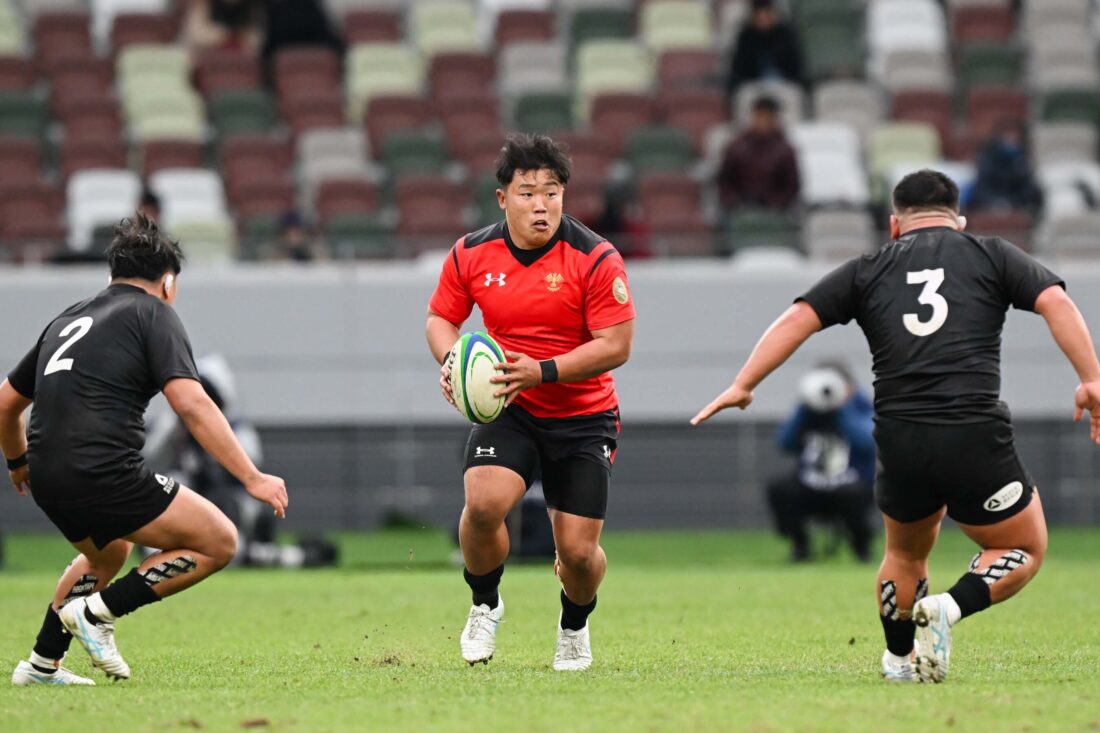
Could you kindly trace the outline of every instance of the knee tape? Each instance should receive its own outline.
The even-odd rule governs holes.
[[[1003,555],[982,571],[977,570],[979,555],[971,562],[971,572],[979,576],[988,585],[992,585],[1010,573],[1028,562],[1029,557],[1023,550],[1013,549]]]
[[[198,566],[193,556],[183,555],[176,558],[158,564],[149,568],[141,574],[146,584],[150,586],[169,580],[192,571]]]
[[[60,604],[60,607],[63,607],[75,599],[89,595],[98,583],[98,577],[91,574],[86,574],[79,577]]]

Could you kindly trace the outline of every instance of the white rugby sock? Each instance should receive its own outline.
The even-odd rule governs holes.
[[[885,656],[888,664],[893,667],[900,667],[909,664],[910,661],[908,656],[899,656],[892,653],[887,650]]]
[[[28,658],[28,662],[35,667],[41,669],[50,670],[50,674],[58,668],[61,660],[49,659],[39,655],[32,651]]]
[[[92,614],[102,621],[110,623],[116,621],[117,617],[113,614],[103,601],[101,597],[101,593],[97,592],[87,598],[87,605]]]
[[[937,595],[936,597],[943,606],[947,616],[949,626],[953,626],[961,620],[962,612],[958,604],[950,594],[945,592]]]

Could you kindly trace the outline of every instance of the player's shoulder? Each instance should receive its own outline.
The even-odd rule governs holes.
[[[560,236],[560,240],[573,250],[584,256],[598,256],[608,251],[614,251],[614,246],[604,237],[569,215],[563,215]]]
[[[456,250],[469,250],[494,242],[503,242],[505,238],[505,222],[502,220],[482,228],[473,232],[468,233],[462,237],[456,245]]]

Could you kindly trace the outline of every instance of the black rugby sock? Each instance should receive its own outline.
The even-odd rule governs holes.
[[[980,575],[969,572],[961,577],[947,593],[955,600],[961,612],[962,619],[988,608],[991,604],[991,594],[990,587]]]
[[[471,574],[465,567],[463,571],[464,579],[471,589],[473,605],[486,605],[491,609],[495,609],[499,603],[499,594],[498,589],[504,569],[503,564],[487,574],[479,576]]]
[[[129,614],[143,606],[159,601],[160,599],[135,567],[127,574],[100,592],[100,598],[111,613],[117,618]],[[102,619],[96,619],[94,614],[90,618],[101,624]]]
[[[593,612],[597,604],[597,599],[595,596],[590,603],[583,605],[576,604],[569,599],[563,589],[560,593],[562,609],[561,620],[560,625],[562,629],[575,630],[583,629],[586,625],[588,616]]]
[[[904,620],[880,616],[886,642],[887,648],[891,653],[899,657],[905,657],[910,654],[914,646],[915,625],[913,621],[908,619]]]
[[[52,603],[48,608],[33,648],[34,653],[45,659],[60,660],[65,656],[72,639],[71,635],[65,630],[56,611],[52,607]],[[54,669],[42,669],[34,665],[41,672],[52,673]]]

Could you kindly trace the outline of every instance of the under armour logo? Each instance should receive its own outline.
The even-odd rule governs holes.
[[[475,457],[484,457],[482,456],[494,457],[496,456],[495,447],[482,448],[479,445],[476,449]]]
[[[603,445],[602,448],[604,456],[610,461],[612,452],[608,445]]]
[[[494,282],[498,284],[498,287],[504,287],[506,283],[505,284],[506,273],[500,273],[498,277],[494,278],[491,273],[485,273],[485,286],[490,287]]]

